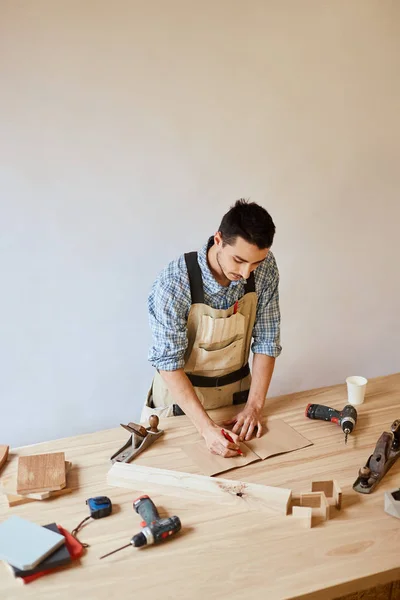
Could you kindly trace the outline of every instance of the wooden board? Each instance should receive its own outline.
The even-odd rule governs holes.
[[[9,446],[5,445],[0,445],[0,471],[5,464],[7,460],[9,452]]]
[[[199,500],[204,499],[208,501],[211,495],[220,503],[241,505],[242,504],[259,509],[267,510],[286,515],[290,506],[291,490],[284,488],[279,488],[225,479],[212,478],[205,476],[168,470],[122,463],[114,463],[107,475],[107,481],[109,485],[150,493],[155,491],[166,495],[177,495]]]
[[[20,457],[18,462],[17,491],[18,494],[53,491],[63,489],[66,485],[65,457],[64,452],[56,452],[58,453],[43,454],[24,456]]]

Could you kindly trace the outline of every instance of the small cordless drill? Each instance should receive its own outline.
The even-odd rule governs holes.
[[[311,419],[322,420],[332,422],[338,424],[345,434],[345,444],[347,444],[348,435],[351,434],[355,427],[357,420],[357,412],[353,405],[348,404],[340,411],[323,405],[315,404],[308,404],[305,412],[305,416]]]
[[[167,518],[161,518],[155,505],[148,495],[143,495],[134,501],[133,506],[135,510],[142,518],[142,531],[134,535],[131,539],[130,543],[123,546],[101,557],[103,558],[130,546],[137,547],[141,547],[147,545],[160,543],[181,530],[181,522],[178,516],[174,516]]]

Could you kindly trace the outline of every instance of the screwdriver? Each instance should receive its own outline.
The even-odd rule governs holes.
[[[137,547],[141,547],[147,545],[159,543],[180,531],[181,527],[181,522],[178,516],[174,516],[167,518],[161,518],[155,505],[148,495],[144,495],[135,500],[133,504],[134,509],[142,518],[142,530],[133,536],[129,543],[100,557],[102,559],[130,546]]]
[[[341,428],[345,435],[345,444],[347,444],[348,435],[351,434],[355,427],[357,420],[357,412],[353,405],[348,404],[340,411],[323,405],[315,404],[308,404],[305,412],[305,416],[311,419],[323,420],[338,424]]]

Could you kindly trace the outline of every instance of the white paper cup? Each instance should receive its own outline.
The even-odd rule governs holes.
[[[351,376],[346,379],[348,395],[348,400],[349,404],[354,405],[358,405],[363,403],[365,395],[366,385],[368,381],[365,377],[359,376]]]

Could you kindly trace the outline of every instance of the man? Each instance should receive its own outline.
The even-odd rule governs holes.
[[[148,301],[148,308],[153,340],[148,359],[157,370],[142,415],[143,422],[151,414],[156,413],[161,417],[185,414],[191,419],[211,452],[227,457],[237,456],[238,442],[251,439],[254,433],[259,437],[262,432],[261,416],[274,367],[275,359],[281,352],[280,340],[279,275],[274,256],[270,251],[275,232],[273,220],[266,210],[257,204],[239,200],[224,216],[217,232],[199,252],[186,254],[169,264],[161,273],[153,285]],[[207,414],[207,410],[233,404],[244,404],[235,418],[224,425],[232,425],[231,441],[224,436],[222,430]],[[248,361],[252,337],[253,364],[251,378]]]

